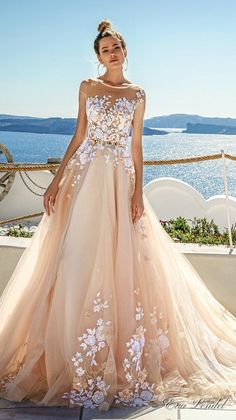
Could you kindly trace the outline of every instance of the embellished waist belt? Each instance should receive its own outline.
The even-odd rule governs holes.
[[[128,146],[126,144],[122,144],[117,141],[108,141],[100,139],[89,139],[89,142],[94,143],[100,143],[105,145],[108,144],[114,146],[112,145],[125,148]]]

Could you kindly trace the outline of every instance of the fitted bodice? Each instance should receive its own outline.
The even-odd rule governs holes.
[[[100,81],[89,79],[86,91],[86,103],[87,125],[87,139],[96,142],[107,142],[111,144],[125,145],[129,136],[135,109],[138,104],[144,101],[144,90],[136,85],[129,85],[126,87],[120,87],[110,86]]]
[[[130,85],[127,87],[118,87],[110,86],[99,81],[91,79],[87,79],[80,84],[80,95],[84,95],[86,99],[87,131],[85,140],[77,149],[67,164],[68,169],[74,167],[76,170],[73,179],[73,186],[78,184],[84,167],[96,158],[100,159],[107,164],[111,162],[115,169],[119,163],[123,163],[125,171],[130,175],[131,182],[133,182],[135,171],[134,166],[128,145],[128,139],[130,132],[135,111],[137,107],[145,101],[145,94],[144,89],[136,85]]]

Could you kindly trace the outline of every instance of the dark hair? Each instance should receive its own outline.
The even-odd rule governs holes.
[[[103,38],[109,36],[113,36],[117,38],[121,43],[124,50],[126,48],[126,44],[121,34],[114,29],[110,20],[104,20],[100,22],[97,28],[97,29],[99,33],[96,38],[94,42],[94,49],[97,55],[99,55],[99,41]]]

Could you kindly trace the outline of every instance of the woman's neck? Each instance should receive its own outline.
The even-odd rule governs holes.
[[[110,84],[112,86],[117,87],[121,87],[125,84],[127,85],[131,84],[130,82],[125,79],[124,78],[122,74],[116,75],[109,75],[108,73],[104,75],[99,77],[98,78],[98,79],[104,81],[106,84]]]

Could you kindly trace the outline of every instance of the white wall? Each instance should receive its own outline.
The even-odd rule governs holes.
[[[160,220],[168,220],[180,216],[191,219],[195,217],[201,218],[206,217],[209,221],[214,218],[214,222],[219,226],[219,230],[222,232],[227,225],[226,200],[224,195],[216,195],[206,200],[198,191],[188,184],[180,180],[169,177],[163,177],[152,181],[146,185],[145,185],[143,190]],[[231,196],[229,199],[230,217],[231,225],[236,222],[236,198]]]

